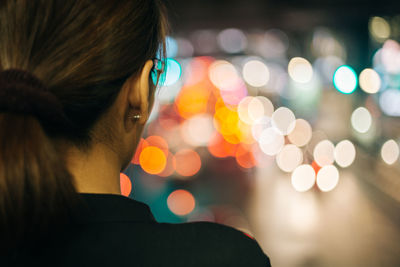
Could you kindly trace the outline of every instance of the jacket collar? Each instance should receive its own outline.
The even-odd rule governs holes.
[[[109,194],[79,193],[80,198],[81,200],[78,208],[74,212],[73,221],[79,224],[97,222],[156,222],[152,213],[151,212],[149,207],[145,204],[121,195]]]

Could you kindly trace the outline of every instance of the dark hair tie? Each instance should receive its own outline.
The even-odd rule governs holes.
[[[8,112],[19,113],[36,116],[42,124],[47,130],[61,130],[59,129],[69,130],[72,125],[65,115],[61,103],[56,96],[47,89],[37,77],[27,71],[15,69],[7,69],[9,70],[0,71],[0,112]]]

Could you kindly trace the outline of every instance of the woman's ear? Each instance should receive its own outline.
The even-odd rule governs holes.
[[[139,123],[145,124],[148,119],[150,110],[149,109],[149,96],[150,92],[149,83],[150,72],[151,72],[153,65],[153,60],[147,60],[140,74],[129,87],[128,93],[128,97],[129,105],[134,109],[140,110],[140,116]]]

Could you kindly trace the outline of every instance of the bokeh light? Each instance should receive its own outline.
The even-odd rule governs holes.
[[[370,128],[372,124],[372,117],[370,113],[367,109],[363,107],[360,107],[353,111],[353,112],[351,116],[351,124],[352,126],[357,132],[362,133],[366,133]]]
[[[152,136],[148,136],[145,140],[148,146],[153,146],[158,148],[162,150],[166,156],[168,153],[169,147],[168,143],[163,137],[156,135],[150,135]]]
[[[194,197],[189,191],[181,189],[179,189],[174,191],[168,196],[167,201],[168,208],[169,208],[171,212],[177,215],[182,216],[187,215],[193,211],[195,207],[195,199]]]
[[[341,66],[336,70],[334,74],[333,81],[335,88],[342,93],[346,94],[350,94],[353,93],[357,86],[357,76],[354,70],[349,66],[345,65]]]
[[[239,118],[244,122],[251,125],[252,123],[253,125],[254,121],[250,116],[249,112],[250,106],[250,104],[254,98],[255,97],[249,96],[245,97],[238,103],[237,110]],[[261,107],[262,109],[262,106]]]
[[[166,165],[166,156],[164,152],[159,148],[154,146],[148,146],[141,151],[139,159],[140,165],[144,171],[150,174],[157,174],[161,173],[164,169]]]
[[[244,64],[242,72],[244,80],[250,85],[254,87],[261,87],[267,85],[268,82],[270,77],[270,73],[268,68],[264,63],[259,60],[250,60]]]
[[[313,154],[315,162],[321,167],[332,164],[334,161],[334,153],[335,147],[333,143],[331,141],[327,140],[322,140],[324,141],[321,141],[315,146]]]
[[[182,72],[181,66],[179,62],[174,59],[170,58],[169,57],[166,61],[166,69],[167,71],[163,74],[161,75],[160,80],[161,85],[166,86],[170,86],[174,84],[180,79]],[[156,80],[153,76],[153,81]]]
[[[209,98],[210,92],[206,90],[203,86],[199,85],[192,85],[194,86],[186,87],[182,88],[176,99],[175,104],[177,108],[179,115],[184,118],[189,118],[200,113],[206,112],[208,102]]]
[[[293,130],[288,136],[289,141],[299,147],[306,146],[311,139],[312,137],[312,128],[311,126],[306,120],[302,119],[297,119],[295,122],[295,126]]]
[[[400,115],[400,91],[396,89],[386,89],[380,96],[379,101],[379,105],[381,109],[386,115],[391,116],[399,117]]]
[[[319,171],[317,175],[317,185],[320,190],[324,192],[327,192],[333,190],[337,185],[339,181],[339,172],[337,168],[335,166],[331,165],[327,165],[327,166],[322,167]]]
[[[295,57],[290,60],[290,61],[288,65],[288,72],[290,77],[295,81],[301,83],[307,83],[312,80],[313,72],[312,66],[309,61],[303,58],[299,57]]]
[[[397,41],[393,40],[386,40],[384,44],[381,51],[381,60],[384,67],[387,72],[391,74],[399,74],[400,72],[400,45]]]
[[[303,154],[301,150],[296,146],[292,144],[289,144],[284,146],[277,156],[276,159],[277,164],[280,169],[285,172],[291,172],[301,164],[303,160]]]
[[[120,173],[120,184],[121,194],[128,197],[130,195],[132,188],[132,184],[130,179],[126,174],[122,173]]]
[[[335,160],[338,165],[343,168],[350,166],[354,161],[356,156],[356,150],[354,144],[348,140],[344,140],[340,142],[335,146],[334,154]]]
[[[390,37],[391,29],[389,24],[385,19],[381,17],[375,16],[370,19],[369,26],[369,30],[371,34],[374,39],[381,42],[382,41]]]
[[[247,44],[247,39],[245,35],[241,30],[233,28],[229,28],[231,29],[226,29],[222,31],[218,34],[217,39],[219,45],[222,50],[228,53],[237,53],[241,52],[246,48]]]
[[[399,156],[399,146],[396,141],[391,139],[391,140],[386,141],[382,146],[381,151],[381,156],[383,160],[386,164],[392,165],[393,164],[398,160]]]
[[[240,82],[238,74],[235,67],[227,61],[223,60],[217,60],[210,65],[209,70],[209,77],[212,83],[218,88],[223,91],[233,91],[239,86]]]
[[[360,88],[367,93],[373,94],[378,92],[380,90],[381,86],[381,80],[378,74],[375,70],[368,68],[363,70],[360,74],[359,78]]]
[[[217,158],[225,158],[231,156],[235,156],[237,148],[237,144],[232,144],[228,142],[224,139],[222,135],[217,132],[215,132],[211,138],[208,144],[208,149],[211,155],[212,155]]]
[[[175,156],[170,152],[169,151],[166,157],[166,165],[162,172],[161,172],[156,175],[163,177],[168,177],[174,174],[174,173],[176,169],[176,163]]]
[[[285,107],[279,107],[272,115],[271,122],[273,127],[279,132],[283,135],[287,135],[291,133],[295,127],[295,118],[296,120],[294,113],[289,109]]]
[[[272,103],[267,97],[262,96],[253,97],[249,96],[242,99],[239,103],[237,109],[239,117],[242,121],[250,125],[252,125],[258,122],[265,117],[269,117],[273,114],[274,108]]]
[[[191,149],[182,149],[175,154],[176,170],[177,173],[182,176],[187,177],[192,176],[199,172],[199,171],[201,167],[201,159],[198,153],[195,151]]]
[[[256,161],[250,147],[243,145],[239,145],[236,152],[236,161],[238,164],[240,166],[246,169],[256,166]]]
[[[296,191],[300,192],[304,192],[310,189],[314,186],[315,182],[315,179],[316,175],[314,170],[311,165],[305,164],[298,166],[293,172],[291,177],[291,181],[292,185]]]
[[[284,136],[277,131],[273,128],[266,128],[261,134],[258,141],[260,147],[263,152],[268,155],[272,156],[277,154],[280,152],[284,145]]]
[[[263,96],[255,96],[257,97],[253,98],[250,104],[249,109],[249,116],[255,121],[257,121],[261,119],[266,116],[271,117],[274,111],[274,107],[271,101],[267,98]]]
[[[213,117],[207,114],[201,114],[192,117],[183,123],[181,129],[181,133],[184,141],[188,144],[195,146],[207,146],[208,142],[215,130],[213,123]]]
[[[263,116],[263,117],[256,121],[252,126],[251,131],[252,135],[255,140],[259,141],[261,135],[264,130],[271,127],[271,121],[270,117],[266,116]]]

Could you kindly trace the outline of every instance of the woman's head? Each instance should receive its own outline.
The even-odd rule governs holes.
[[[2,230],[12,226],[22,230],[26,225],[41,221],[41,215],[53,212],[57,214],[62,206],[70,200],[75,191],[73,182],[57,145],[61,140],[82,150],[87,150],[96,142],[102,142],[121,150],[125,144],[129,145],[122,154],[125,162],[138,140],[119,140],[113,127],[124,122],[115,122],[115,113],[127,112],[126,117],[141,115],[141,119],[131,122],[139,137],[148,112],[151,107],[154,90],[150,84],[149,77],[153,69],[152,59],[165,56],[166,14],[161,0],[121,0],[117,1],[101,0],[70,0],[66,1],[50,0],[6,0],[0,2],[0,71],[15,69],[26,71],[38,79],[48,91],[54,95],[61,105],[63,114],[69,123],[67,127],[48,127],[37,116],[0,109],[0,218],[0,226]],[[128,100],[126,107],[117,107],[118,100],[124,93]]]
[[[165,14],[159,0],[130,0],[110,1],[106,0],[94,1],[85,0],[73,1],[41,0],[37,1],[23,0],[8,0],[2,2],[0,13],[0,69],[4,70],[14,68],[28,71],[38,77],[51,92],[56,95],[63,105],[65,114],[75,126],[75,131],[69,136],[77,145],[86,146],[90,143],[90,131],[97,120],[111,106],[125,81],[131,76],[137,76],[145,65],[146,61],[156,57],[162,50],[166,28]]]

